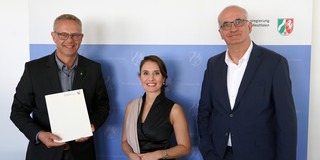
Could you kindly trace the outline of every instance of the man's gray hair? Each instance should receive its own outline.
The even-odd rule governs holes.
[[[82,24],[81,20],[77,17],[71,14],[63,14],[59,16],[55,19],[53,29],[54,33],[56,30],[57,24],[62,20],[72,20],[76,22],[80,25],[80,30],[82,33]]]

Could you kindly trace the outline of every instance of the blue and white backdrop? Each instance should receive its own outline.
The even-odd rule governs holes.
[[[218,29],[217,16],[224,7],[233,4],[239,5],[247,9],[249,15],[249,19],[254,25],[251,35],[254,42],[273,50],[284,56],[288,59],[298,120],[298,160],[305,160],[307,155],[308,119],[311,42],[312,5],[312,0],[277,0],[261,1],[239,0],[139,0],[132,1],[128,0],[94,0],[90,1],[74,0],[67,1],[61,0],[49,1],[29,0],[30,60],[35,59],[51,53],[56,49],[50,35],[54,19],[61,14],[70,13],[79,17],[83,23],[84,41],[78,53],[102,64],[102,69],[110,100],[111,111],[106,123],[95,133],[96,151],[98,160],[119,159],[127,159],[121,148],[121,133],[126,104],[130,101],[144,93],[137,76],[141,59],[145,56],[153,54],[162,58],[168,67],[168,85],[166,94],[171,99],[182,106],[186,115],[192,142],[192,151],[190,155],[182,158],[193,160],[202,159],[197,147],[199,142],[197,130],[197,110],[203,76],[207,61],[210,57],[220,53],[226,49],[225,43],[219,36]]]

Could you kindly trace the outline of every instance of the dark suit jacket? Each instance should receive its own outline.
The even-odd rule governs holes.
[[[297,132],[297,121],[293,98],[291,91],[291,83],[287,60],[282,56],[265,48],[253,44],[253,48],[242,80],[240,85],[233,110],[231,110],[227,89],[227,66],[225,62],[225,52],[224,52],[209,59],[207,65],[204,77],[198,111],[198,126],[200,138],[199,149],[204,159],[211,160],[222,160],[226,149],[228,138],[228,133],[232,133],[231,137],[232,141],[233,152],[235,160],[296,160]]]
[[[13,122],[25,136],[29,139],[29,143],[27,151],[26,159],[31,160],[60,160],[63,152],[63,146],[59,147],[53,147],[49,149],[41,142],[37,144],[35,140],[37,133],[42,130],[45,131],[51,131],[50,126],[45,99],[45,95],[62,92],[58,72],[58,68],[55,59],[55,53],[26,63],[24,72],[17,86],[12,107],[12,111],[10,117]],[[72,89],[83,89],[90,120],[91,124],[94,124],[96,130],[103,124],[107,117],[109,112],[109,101],[104,81],[102,76],[100,64],[79,55],[78,64],[75,73]],[[70,150],[74,158],[78,160],[84,160],[95,159],[95,152],[92,136],[90,139],[84,142],[70,142]],[[30,117],[31,112],[33,118]]]

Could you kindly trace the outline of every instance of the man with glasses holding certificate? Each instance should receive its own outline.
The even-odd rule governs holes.
[[[296,160],[297,133],[297,122],[296,113],[291,88],[291,82],[289,74],[288,62],[284,57],[270,50],[259,46],[252,42],[249,36],[252,30],[252,23],[248,20],[248,16],[246,10],[238,6],[228,6],[218,15],[219,31],[221,37],[226,43],[227,47],[226,51],[211,58],[208,61],[202,85],[201,97],[199,102],[198,115],[198,127],[200,139],[199,149],[204,159],[209,160]]]
[[[109,112],[109,101],[103,77],[101,71],[101,65],[78,54],[78,50],[82,41],[83,36],[82,31],[82,23],[76,16],[69,14],[64,14],[56,18],[51,36],[56,45],[56,50],[52,54],[26,63],[24,72],[17,86],[10,117],[13,122],[24,135],[29,139],[29,143],[26,156],[26,160],[95,160],[95,154],[94,143],[92,137],[85,137],[77,139],[73,141],[65,142],[56,142],[62,139],[51,132],[45,96],[51,94],[75,90],[79,89],[83,89],[86,104],[91,125],[92,132],[96,131],[105,121]],[[69,119],[65,119],[67,122]]]

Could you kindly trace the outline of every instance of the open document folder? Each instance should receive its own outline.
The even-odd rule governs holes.
[[[84,96],[84,93],[82,89],[77,90],[59,93],[47,95],[45,97],[46,102],[48,111],[51,128],[52,133],[63,139],[57,142],[65,142],[77,139],[84,137],[92,136],[92,132],[87,109]]]

